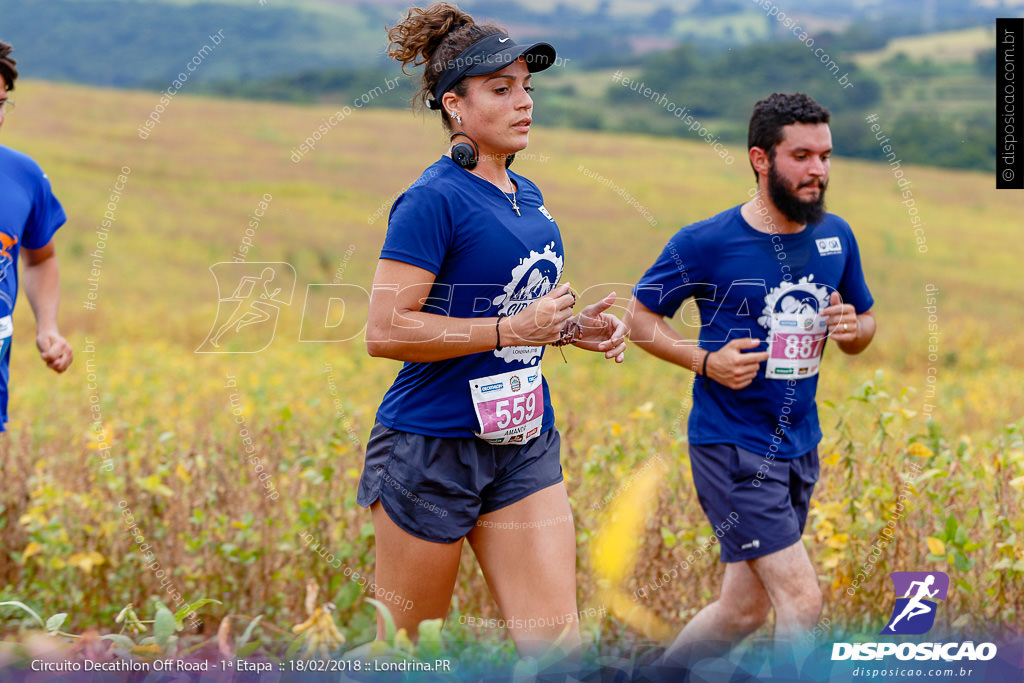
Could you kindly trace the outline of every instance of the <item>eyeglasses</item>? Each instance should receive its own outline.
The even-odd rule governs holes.
[[[0,100],[0,112],[5,113],[15,110],[15,102],[6,98]]]

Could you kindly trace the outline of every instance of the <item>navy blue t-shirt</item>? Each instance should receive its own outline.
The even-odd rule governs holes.
[[[18,258],[21,248],[38,249],[47,245],[56,231],[65,223],[66,217],[62,207],[53,194],[48,178],[36,162],[26,155],[0,144],[0,431],[4,430],[7,419],[11,319],[18,291]]]
[[[509,174],[518,188],[515,197],[521,216],[514,212],[509,194],[462,168],[446,156],[429,167],[392,206],[387,235],[379,258],[404,262],[432,272],[436,278],[422,311],[458,318],[512,316],[555,288],[563,273],[563,246],[557,225],[544,206],[542,194],[532,182],[510,170]],[[537,366],[543,356],[544,346],[509,347],[440,361],[405,363],[380,405],[376,419],[392,429],[431,436],[448,437],[473,437],[479,429],[469,386],[470,380]],[[544,413],[541,432],[549,430],[555,424],[546,380],[543,385]]]
[[[672,318],[685,300],[693,296],[701,316],[699,347],[714,352],[735,338],[769,339],[771,329],[783,333],[805,323],[809,332],[813,322],[799,318],[801,314],[812,318],[827,305],[834,290],[860,314],[870,310],[874,302],[864,278],[857,244],[849,224],[833,214],[795,234],[768,234],[757,231],[746,222],[738,206],[682,229],[671,238],[660,256],[634,288],[634,296],[651,311]],[[801,351],[808,359],[802,368],[784,368],[785,376],[766,377],[766,363],[762,363],[753,382],[742,390],[732,390],[706,377],[695,382],[688,431],[689,442],[696,444],[726,443],[781,458],[800,457],[812,449],[822,439],[815,401],[819,357],[826,340],[800,348],[794,334],[793,363],[799,362]],[[767,342],[750,351],[769,351]],[[813,321],[816,331],[825,323]]]

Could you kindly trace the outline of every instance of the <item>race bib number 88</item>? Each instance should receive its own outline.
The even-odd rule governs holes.
[[[480,429],[477,435],[490,443],[500,445],[526,443],[539,435],[544,413],[544,406],[541,367],[537,366],[493,376],[474,379],[469,382],[472,398]]]
[[[769,337],[769,357],[766,368],[766,379],[801,379],[816,376],[819,371],[822,352],[827,336],[827,322],[816,314],[794,314],[776,313],[772,318],[772,325]]]

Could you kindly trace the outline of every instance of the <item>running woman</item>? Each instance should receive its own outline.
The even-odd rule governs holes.
[[[721,559],[726,565],[720,597],[691,619],[665,655],[668,662],[684,664],[702,654],[720,654],[765,623],[770,606],[775,612],[775,640],[780,644],[815,625],[822,605],[816,572],[801,539],[819,469],[817,445],[821,437],[815,400],[818,374],[827,338],[848,354],[862,353],[874,337],[873,299],[866,284],[853,231],[843,219],[824,211],[832,148],[828,111],[805,94],[774,94],[755,105],[748,129],[749,157],[758,185],[750,201],[678,231],[636,287],[626,318],[632,341],[654,355],[698,374],[687,428],[692,471],[699,501],[713,528],[720,529]],[[699,344],[684,340],[667,322],[690,296],[695,299],[702,321]]]
[[[18,289],[18,259],[24,257],[22,282],[36,320],[36,344],[42,359],[50,368],[59,373],[64,372],[72,362],[72,348],[59,331],[57,318],[59,301],[59,270],[52,236],[67,221],[62,206],[54,195],[48,178],[36,162],[26,155],[0,144],[0,431],[5,431],[7,420],[9,366],[13,329],[12,316]],[[16,60],[11,57],[12,46],[0,40],[0,128],[14,105],[7,94],[14,90],[17,77]]]
[[[376,544],[376,596],[391,595],[409,610],[391,609],[397,626],[415,635],[418,622],[447,615],[458,571],[463,540],[468,539],[521,656],[532,655],[549,646],[568,628],[564,649],[575,650],[579,644],[576,598],[574,525],[559,459],[560,438],[542,371],[545,344],[570,343],[622,363],[625,350],[625,325],[607,310],[615,301],[615,293],[573,315],[575,298],[568,283],[559,284],[565,259],[559,230],[536,185],[508,168],[514,154],[527,146],[533,115],[531,77],[555,63],[555,50],[545,42],[518,46],[499,26],[476,24],[471,16],[447,3],[436,3],[425,9],[415,8],[389,32],[390,55],[406,66],[423,64],[421,97],[451,135],[451,149],[421,175],[394,205],[372,288],[366,341],[370,355],[406,361],[380,406],[368,443],[357,501],[372,510]]]

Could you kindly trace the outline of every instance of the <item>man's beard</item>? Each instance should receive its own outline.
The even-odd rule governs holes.
[[[785,180],[777,172],[773,160],[769,168],[768,188],[770,198],[777,209],[791,222],[803,225],[809,225],[819,223],[824,217],[826,212],[825,199],[825,192],[827,188],[827,181],[820,181],[818,199],[807,201],[801,201],[795,194],[799,187],[791,191]],[[819,181],[810,181],[807,185],[818,183]]]

